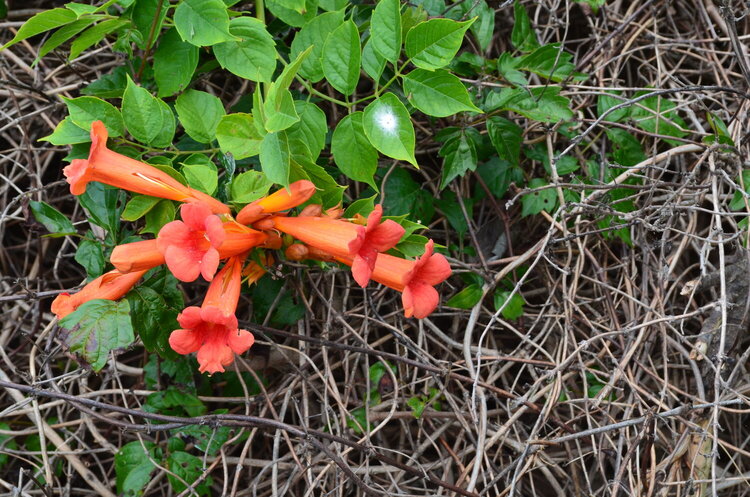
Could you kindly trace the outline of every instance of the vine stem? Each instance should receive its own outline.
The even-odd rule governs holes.
[[[156,11],[150,27],[145,50],[143,55],[139,69],[136,75],[136,80],[140,80],[140,78],[145,68],[146,61],[150,53],[154,39],[156,28],[157,23],[159,18],[160,18],[164,0],[158,0]]]

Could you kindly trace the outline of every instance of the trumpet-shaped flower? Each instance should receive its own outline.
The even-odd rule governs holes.
[[[235,313],[240,293],[242,264],[245,258],[245,254],[231,258],[212,281],[201,307],[193,306],[184,309],[177,319],[181,327],[170,334],[169,341],[171,348],[182,355],[197,352],[197,359],[200,366],[199,370],[211,374],[224,371],[224,367],[232,363],[234,359],[234,354],[242,354],[254,344],[254,336],[248,331],[238,329],[238,322]]]
[[[255,201],[247,205],[237,214],[236,219],[238,223],[245,225],[251,224],[268,214],[287,210],[297,206],[308,200],[315,193],[315,185],[311,182],[307,180],[300,180],[290,184],[288,188],[282,189],[277,191],[272,194]]]
[[[363,287],[368,283],[379,254],[395,246],[406,230],[394,221],[388,220],[382,223],[382,207],[378,204],[367,219],[366,227],[350,222],[324,217],[288,217],[278,216],[271,218],[275,228],[294,237],[308,245],[328,253],[335,257],[341,257],[352,260],[352,273],[358,284]]]
[[[110,257],[110,261],[119,272],[126,273],[134,271],[147,270],[165,263],[165,257],[158,249],[157,244],[157,240],[145,240],[119,245],[115,247]]]
[[[385,254],[379,255],[372,273],[372,279],[389,287],[402,292],[402,302],[406,317],[424,318],[434,311],[439,302],[439,296],[434,287],[452,275],[449,263],[443,255],[434,253],[434,242],[430,239],[425,246],[425,253],[414,262]],[[353,264],[353,259],[337,257],[339,261],[349,265]]]
[[[79,291],[73,294],[65,293],[59,294],[52,303],[51,308],[52,312],[60,319],[71,313],[84,303],[94,299],[117,300],[126,294],[138,281],[141,277],[145,274],[146,270],[136,271],[128,273],[122,273],[117,270],[113,270],[95,279],[86,285]]]
[[[352,275],[357,283],[364,288],[370,280],[379,253],[384,252],[394,247],[405,233],[405,229],[393,220],[387,220],[381,223],[382,213],[382,208],[379,203],[370,214],[367,219],[365,238],[353,260],[352,267]]]
[[[91,138],[92,142],[88,159],[76,159],[63,169],[73,195],[79,195],[85,192],[88,182],[96,181],[138,193],[163,198],[190,203],[199,202],[208,205],[213,213],[230,213],[229,207],[206,194],[183,185],[166,173],[150,165],[109,150],[106,145],[108,134],[102,121],[94,121],[91,126]]]
[[[182,281],[194,281],[200,273],[207,281],[211,281],[218,267],[220,259],[240,254],[264,242],[268,236],[232,221],[224,222],[217,216],[212,214],[207,206],[200,204],[184,204],[181,208],[182,221],[173,221],[163,226],[157,237],[157,248],[164,256],[165,262],[175,277]]]

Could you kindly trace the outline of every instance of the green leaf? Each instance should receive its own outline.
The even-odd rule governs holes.
[[[139,87],[127,76],[127,84],[122,101],[122,110],[126,128],[137,141],[157,147],[165,147],[170,145],[175,131],[175,120],[171,110],[166,103],[155,97],[147,90]]]
[[[87,185],[86,192],[78,197],[79,201],[89,214],[90,221],[114,234],[119,232],[120,216],[123,208],[120,204],[124,201],[125,196],[125,192],[117,188],[112,187],[96,182],[92,182]]]
[[[522,217],[537,214],[543,211],[550,212],[554,209],[557,203],[557,194],[554,188],[548,188],[526,194],[521,198],[522,206]],[[540,178],[535,178],[530,181],[528,185],[529,190],[547,186],[548,182]]]
[[[177,354],[171,349],[168,340],[172,331],[180,327],[176,318],[180,310],[170,307],[162,296],[154,289],[144,285],[139,285],[128,293],[127,298],[131,307],[131,318],[132,324],[148,352],[157,353],[162,357],[173,357]]]
[[[524,312],[525,299],[518,292],[514,293],[511,297],[511,291],[503,290],[496,290],[494,294],[494,305],[496,310],[503,309],[501,313],[504,318],[510,320],[514,320],[522,316]]]
[[[366,73],[375,81],[379,81],[385,67],[386,59],[384,58],[377,52],[373,48],[374,44],[371,37],[365,44],[362,53],[362,67]]]
[[[325,43],[322,55],[322,66],[325,77],[334,88],[345,95],[351,95],[355,90],[359,80],[361,61],[361,48],[359,34],[356,24],[350,20],[337,27],[328,37]]]
[[[216,134],[220,148],[225,153],[231,153],[235,159],[241,159],[259,154],[262,137],[255,126],[252,114],[240,113],[223,115],[217,127]]]
[[[197,46],[210,46],[224,41],[235,40],[229,31],[229,18],[226,6],[222,0],[182,0],[175,10],[174,15],[175,26],[183,40]]]
[[[378,53],[382,58],[394,63],[398,61],[401,52],[402,34],[402,30],[400,8],[400,4],[399,0],[380,0],[374,10],[371,19],[371,41],[374,51]]]
[[[432,70],[444,67],[454,58],[462,43],[465,31],[470,27],[474,19],[463,22],[454,21],[450,19],[439,18],[429,20],[418,24],[408,32],[405,44],[405,49],[413,64],[424,69]]]
[[[145,195],[134,195],[127,203],[121,217],[124,221],[136,221],[145,215],[162,199]]]
[[[680,138],[687,136],[688,134],[685,130],[687,126],[675,109],[678,106],[673,102],[665,98],[658,96],[653,96],[640,101],[633,106],[630,114],[636,125],[641,129],[649,133],[664,135]],[[679,145],[683,142],[673,140],[664,139],[669,143],[675,146]],[[648,91],[639,91],[633,96],[636,98],[649,93]]]
[[[12,435],[4,435],[0,434],[0,446],[7,450],[15,450],[19,447],[15,439]],[[9,453],[3,451],[0,455],[0,470],[8,463],[9,459]],[[4,422],[0,422],[0,429],[5,430],[10,430],[11,428],[9,424]],[[0,15],[0,19],[5,16]]]
[[[22,25],[13,39],[0,48],[0,50],[4,50],[14,44],[27,39],[40,33],[51,30],[75,21],[77,17],[76,13],[70,10],[62,8],[54,8],[56,9],[46,10],[35,15]]]
[[[218,171],[216,166],[207,156],[200,154],[194,154],[183,160],[181,171],[187,180],[190,187],[198,190],[210,195],[214,194],[218,186]]]
[[[416,69],[403,77],[404,90],[412,104],[418,109],[428,115],[438,117],[446,117],[462,111],[468,111],[481,113],[482,111],[474,105],[466,88],[460,80],[448,71],[440,69],[433,71],[422,69]]]
[[[626,99],[613,97],[608,94],[600,94],[597,100],[597,113],[598,117],[602,117],[608,110],[617,105],[624,103]],[[613,111],[606,115],[605,120],[613,122],[622,122],[628,118],[630,114],[630,107],[627,106]],[[616,91],[612,90],[610,95],[621,95],[622,91]]]
[[[251,170],[240,174],[235,178],[231,185],[231,194],[232,202],[240,204],[247,204],[266,196],[268,192],[273,184],[262,172]]]
[[[426,407],[426,401],[420,396],[412,396],[407,401],[407,405],[411,408],[413,416],[417,419],[420,419]]]
[[[299,70],[299,74],[314,83],[323,79],[324,75],[321,59],[323,52],[325,42],[331,32],[332,32],[342,24],[344,15],[344,10],[329,12],[320,15],[307,22],[297,34],[292,42],[291,46],[290,59],[296,59],[302,53],[312,47],[311,51],[301,64]]]
[[[289,128],[300,120],[296,110],[291,92],[287,89],[280,89],[264,103],[266,119],[265,127],[268,132],[275,132],[282,131]]]
[[[542,46],[537,49],[533,52],[519,59],[516,64],[516,68],[526,70],[555,82],[559,82],[571,77],[576,81],[583,81],[589,77],[586,74],[575,72],[575,65],[572,61],[573,55],[563,50],[559,43],[555,43]]]
[[[376,195],[372,196],[367,198],[361,198],[356,200],[350,204],[346,209],[343,217],[348,218],[354,217],[357,214],[367,217],[374,209]]]
[[[76,21],[61,27],[47,39],[40,49],[34,62],[32,65],[35,65],[43,57],[88,27],[95,22],[104,16],[93,16],[82,19]]]
[[[359,435],[364,433],[363,430],[370,431],[370,424],[367,420],[367,411],[365,407],[361,407],[351,410],[347,419],[347,427],[351,429],[354,433]]]
[[[175,105],[180,122],[189,136],[196,141],[202,143],[209,143],[215,138],[218,125],[224,113],[224,109],[220,99],[206,92],[191,89],[186,91],[177,98]]]
[[[445,304],[445,306],[463,309],[469,309],[473,307],[481,300],[483,293],[481,285],[475,284],[469,285],[457,294],[450,298]]]
[[[539,45],[534,31],[527,13],[524,6],[516,0],[514,7],[514,23],[511,38],[511,42],[516,49],[525,52],[529,52],[535,50]]]
[[[294,104],[296,112],[300,120],[288,129],[287,133],[290,140],[295,139],[299,139],[305,143],[311,154],[310,158],[315,161],[325,147],[328,130],[327,123],[327,118],[324,112],[315,104],[307,101],[297,100]]]
[[[295,27],[303,27],[305,23],[315,18],[317,13],[318,0],[305,0],[305,11],[301,13],[287,6],[286,0],[267,0],[265,5],[272,14],[286,24]]]
[[[62,97],[68,109],[69,116],[74,124],[87,131],[90,131],[91,123],[97,120],[101,120],[105,125],[111,137],[115,137],[123,135],[125,130],[122,116],[119,110],[111,104],[99,98],[90,96],[82,96],[84,97],[70,98]]]
[[[543,122],[555,123],[572,119],[573,113],[570,108],[570,102],[568,98],[559,95],[561,88],[557,86],[547,86],[528,89],[524,88],[504,88],[499,92],[490,93],[485,101],[484,110],[488,112],[495,110],[508,110],[516,112],[530,119]]]
[[[492,195],[498,198],[502,198],[507,191],[511,183],[521,184],[524,180],[523,172],[519,167],[511,165],[509,161],[495,156],[477,168],[477,172],[480,176],[490,191]]]
[[[292,154],[290,176],[290,181],[296,181],[302,179],[306,179],[312,181],[316,187],[316,191],[309,202],[320,204],[325,208],[330,208],[340,205],[342,201],[344,187],[340,186],[324,168],[310,160],[308,154],[298,154]],[[289,147],[294,151],[298,147]]]
[[[513,122],[505,118],[494,116],[487,119],[487,130],[491,141],[497,152],[499,157],[508,161],[513,165],[518,166],[520,163],[520,155],[523,131],[522,128]]]
[[[156,450],[157,446],[153,442],[137,440],[126,444],[115,454],[114,461],[116,480],[116,487],[118,495],[129,496],[138,496],[146,486],[151,478],[150,476],[155,467],[152,460],[156,459]]]
[[[422,6],[416,7],[407,6],[401,14],[401,42],[404,42],[409,31],[418,24],[427,20],[429,16]]]
[[[158,48],[154,54],[154,78],[158,87],[158,97],[167,97],[184,90],[190,82],[198,63],[198,47],[181,40],[179,34],[175,28],[171,28],[161,37]]]
[[[263,172],[271,182],[287,187],[289,184],[290,162],[290,152],[287,134],[283,131],[267,134],[263,139],[260,149],[260,161]]]
[[[37,221],[44,225],[46,229],[52,233],[61,235],[71,234],[75,234],[76,230],[71,221],[59,211],[47,203],[40,201],[30,201],[29,204],[31,211]]]
[[[525,86],[529,83],[523,72],[519,71],[517,67],[518,59],[511,56],[508,52],[504,52],[497,60],[497,68],[500,75],[510,83],[516,86]]]
[[[412,219],[424,224],[428,224],[434,215],[433,198],[432,193],[421,189],[421,185],[414,180],[409,172],[404,168],[397,168],[392,170],[386,179],[383,189],[384,193],[383,209],[386,216],[395,216],[407,214]]]
[[[69,116],[59,122],[53,133],[45,137],[39,139],[39,141],[46,141],[55,146],[67,145],[91,142],[90,133],[74,124]]]
[[[364,109],[363,120],[363,127],[366,135],[372,145],[383,154],[394,159],[405,160],[417,167],[417,163],[414,155],[415,145],[415,132],[408,112],[399,99],[392,93],[387,93],[372,102]]]
[[[456,232],[461,239],[464,235],[468,230],[469,226],[466,217],[472,218],[474,200],[471,198],[462,198],[460,204],[456,194],[451,191],[445,191],[441,193],[441,198],[435,202],[436,206],[442,211],[451,226]],[[465,215],[461,206],[461,202],[468,213]]]
[[[100,78],[94,81],[80,91],[84,95],[96,96],[102,98],[120,98],[124,92],[127,82],[126,78],[128,74],[128,69],[124,66],[118,66],[111,73],[102,75]]]
[[[178,493],[185,491],[187,488],[186,483],[191,485],[199,479],[203,474],[203,463],[201,459],[186,452],[177,451],[171,453],[167,459],[167,465],[169,470],[168,479],[173,492]],[[191,488],[191,493],[195,493],[199,495],[209,495],[212,478],[209,476],[199,484]]]
[[[161,31],[162,25],[169,9],[169,3],[162,0],[137,0],[134,5],[132,11],[132,21],[141,36],[141,42],[137,43],[139,48],[143,50],[151,47],[146,46],[150,34],[153,28],[154,35],[151,44],[156,39]]]
[[[99,23],[89,28],[78,37],[71,45],[71,49],[68,60],[71,61],[78,57],[83,52],[92,46],[98,43],[107,35],[117,30],[126,25],[130,24],[130,20],[118,19],[110,19]]]
[[[184,437],[191,437],[194,444],[197,449],[212,457],[216,455],[224,444],[228,441],[231,435],[232,428],[225,426],[221,426],[217,427],[204,425],[190,425],[181,429],[181,435]],[[222,409],[214,412],[214,414],[220,414],[227,409]]]
[[[145,226],[139,233],[151,233],[155,235],[159,232],[164,225],[174,220],[176,215],[176,209],[173,201],[164,199],[159,201],[156,205],[147,212],[145,216]]]
[[[377,169],[378,155],[376,150],[370,143],[365,133],[363,123],[364,116],[363,112],[355,112],[340,120],[334,131],[331,142],[331,151],[337,166],[348,177],[356,181],[361,181],[371,185],[377,192],[378,188],[374,180],[374,175]]]
[[[607,0],[572,0],[575,2],[580,3],[584,3],[590,6],[594,14],[597,14],[600,7],[601,7],[605,4]]]
[[[106,266],[106,262],[103,251],[102,242],[86,239],[81,241],[75,255],[75,259],[81,266],[85,268],[89,279],[93,279],[102,275]]]
[[[276,66],[276,52],[274,39],[267,31],[264,24],[260,20],[249,17],[239,17],[231,20],[229,29],[231,34],[237,37],[238,41],[229,41],[217,44],[213,48],[216,58],[221,66],[236,75],[249,80],[259,82],[271,82]]]
[[[472,24],[470,30],[477,40],[479,44],[481,51],[486,52],[490,46],[495,32],[495,10],[489,6],[485,0],[481,0],[478,2],[462,2],[461,5],[465,15],[478,16],[478,21]]]
[[[612,127],[606,129],[607,136],[612,143],[611,158],[616,163],[626,167],[631,167],[643,161],[647,158],[639,141],[624,129]]]
[[[403,239],[397,244],[396,249],[404,256],[408,258],[415,258],[420,256],[424,253],[425,245],[429,239],[421,235],[413,234]]]
[[[80,357],[96,372],[100,371],[105,365],[109,357],[109,353],[116,349],[128,347],[135,340],[129,314],[130,308],[127,300],[116,302],[109,300],[95,299],[82,304],[77,310],[61,319],[59,323],[60,327],[68,331],[63,334],[63,341],[70,351]]]
[[[479,139],[477,131],[473,128],[468,127],[463,129],[458,133],[446,141],[446,142],[440,150],[439,155],[444,158],[440,187],[442,191],[454,178],[465,175],[466,172],[475,170],[477,166],[477,154],[475,142]]]

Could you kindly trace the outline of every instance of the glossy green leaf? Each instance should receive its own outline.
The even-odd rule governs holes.
[[[182,492],[186,490],[186,483],[191,485],[195,482],[202,476],[204,471],[202,459],[190,454],[186,452],[177,451],[172,453],[168,456],[167,463],[169,471],[168,478],[172,491],[176,493]],[[191,492],[200,496],[209,495],[212,479],[209,475],[208,477],[195,486],[191,488]],[[179,479],[174,476],[179,476]]]
[[[439,155],[444,158],[443,168],[441,176],[440,189],[444,189],[453,179],[464,175],[469,171],[475,170],[477,166],[477,154],[475,142],[479,137],[473,136],[479,133],[473,128],[465,128],[449,139],[446,142],[440,150]]]
[[[264,106],[266,119],[265,127],[268,132],[276,132],[288,129],[295,124],[299,122],[300,118],[296,111],[294,101],[290,91],[287,89],[280,89],[267,99]]]
[[[43,224],[50,233],[59,234],[75,234],[76,230],[71,221],[66,216],[50,205],[41,201],[30,201],[29,206],[34,217],[39,223]]]
[[[647,159],[646,155],[640,142],[632,135],[624,129],[612,127],[605,131],[612,144],[610,155],[612,161],[622,166],[631,167]]]
[[[155,467],[152,461],[156,458],[156,446],[153,442],[137,440],[126,444],[115,454],[114,461],[116,480],[116,487],[118,495],[129,496],[135,496],[140,495],[143,490],[151,479],[151,474]]]
[[[190,187],[210,195],[214,194],[218,185],[218,171],[216,166],[207,156],[200,154],[196,154],[190,156],[182,162],[182,166],[181,171],[187,180]]]
[[[146,50],[149,36],[153,29],[153,35],[152,44],[158,36],[169,9],[169,3],[162,0],[139,0],[135,2],[132,11],[132,21],[141,36],[142,42],[138,44],[139,48]]]
[[[145,226],[139,233],[151,233],[155,235],[159,232],[164,225],[174,220],[176,215],[176,209],[173,201],[164,199],[162,199],[152,208],[145,214]]]
[[[331,33],[343,23],[344,13],[342,9],[341,11],[329,12],[320,15],[314,18],[304,25],[301,30],[297,33],[291,45],[290,59],[295,59],[306,50],[312,47],[310,53],[303,61],[299,70],[299,74],[314,83],[320,81],[324,76],[323,68],[321,60],[325,43],[330,33]]]
[[[371,37],[365,44],[362,51],[362,59],[361,61],[363,70],[375,81],[379,80],[385,67],[386,59],[384,58],[373,48],[374,44]]]
[[[91,123],[97,120],[101,120],[105,125],[111,137],[116,137],[124,134],[124,124],[122,116],[119,110],[110,103],[96,97],[86,96],[74,98],[62,98],[68,108],[68,112],[73,123],[85,130],[90,131]]]
[[[373,45],[373,49],[383,58],[394,63],[398,61],[401,51],[402,33],[400,6],[399,0],[380,0],[374,9],[371,20],[371,41]]]
[[[470,27],[474,20],[459,22],[450,19],[438,18],[420,23],[409,31],[406,38],[405,49],[413,64],[424,69],[432,70],[444,67],[454,58],[462,43],[465,31]]]
[[[306,143],[307,147],[311,154],[311,159],[316,160],[325,147],[328,130],[327,123],[327,118],[324,112],[315,104],[308,101],[298,100],[293,102],[296,112],[300,120],[287,130],[290,140],[296,138]]]
[[[73,123],[72,119],[69,116],[58,123],[53,133],[45,137],[39,139],[39,141],[46,141],[55,146],[68,145],[82,143],[86,143],[91,141],[89,132],[81,128]]]
[[[553,188],[547,188],[525,194],[521,199],[522,205],[522,217],[537,214],[543,211],[552,212],[557,204],[557,191]],[[547,186],[549,182],[540,178],[535,178],[530,181],[528,185],[528,189],[535,189]]]
[[[78,57],[84,51],[98,43],[107,35],[129,24],[129,20],[119,19],[110,19],[101,22],[89,28],[80,35],[71,45],[71,50],[68,59],[71,61]]]
[[[514,5],[514,23],[511,38],[511,42],[515,48],[524,52],[529,52],[534,50],[539,47],[536,35],[531,25],[531,22],[524,6],[517,0]]]
[[[182,0],[173,13],[175,26],[183,40],[197,46],[211,46],[226,41],[235,39],[229,32],[229,18],[226,6],[222,0]]]
[[[290,165],[290,152],[288,138],[286,133],[282,131],[268,134],[263,138],[260,149],[260,161],[263,172],[271,182],[284,186],[288,186],[289,182]]]
[[[202,143],[210,143],[216,136],[216,131],[219,123],[224,114],[224,109],[220,99],[206,92],[191,89],[180,95],[175,102],[175,106],[180,122],[189,136],[196,141]]]
[[[171,28],[161,37],[158,48],[154,54],[154,78],[158,87],[158,97],[165,97],[170,96],[187,88],[197,67],[198,61],[198,47],[186,42],[182,41],[179,34],[175,28]]]
[[[351,95],[355,90],[359,80],[361,61],[361,48],[359,34],[356,24],[350,20],[337,27],[328,37],[325,43],[322,55],[322,66],[326,80],[337,90],[345,95]]]
[[[364,109],[363,120],[363,128],[368,139],[375,148],[386,156],[401,160],[405,160],[416,166],[418,166],[414,155],[415,145],[415,132],[408,112],[399,99],[393,93],[387,93],[372,102]]]
[[[107,230],[111,233],[118,233],[120,222],[120,216],[124,207],[122,206],[126,195],[123,190],[105,185],[97,182],[92,182],[87,185],[86,191],[82,195],[78,196],[78,200],[88,213],[89,221]]]
[[[101,276],[104,272],[106,262],[103,251],[103,246],[101,242],[88,239],[85,239],[80,242],[75,254],[74,259],[86,270],[88,279],[92,279]]]
[[[598,117],[602,117],[606,112],[605,121],[618,122],[622,122],[628,118],[631,110],[629,106],[626,106],[607,113],[611,108],[616,106],[625,102],[625,98],[618,98],[610,95],[621,95],[622,91],[610,91],[609,94],[600,94],[597,100],[597,113]]]
[[[267,31],[264,24],[260,20],[249,17],[239,17],[231,20],[229,30],[238,40],[229,41],[217,44],[213,48],[216,58],[221,66],[236,75],[249,80],[259,82],[270,82],[276,67],[276,52],[274,39]]]
[[[235,159],[241,159],[253,156],[258,155],[260,151],[260,145],[263,138],[256,128],[252,115],[244,113],[234,113],[234,114],[223,115],[217,127],[216,134],[222,152],[227,153],[231,153]]]
[[[497,116],[494,116],[487,119],[487,130],[491,141],[497,152],[499,157],[508,161],[513,165],[519,165],[523,131],[522,128],[513,122],[505,118]]]
[[[139,219],[144,216],[162,199],[145,195],[134,195],[127,203],[123,212],[122,213],[121,218],[126,221],[134,221]]]
[[[559,95],[561,89],[558,85],[533,88],[504,88],[498,92],[489,93],[485,101],[484,108],[486,112],[494,110],[510,110],[536,121],[555,123],[561,121],[570,120],[573,116],[569,98]]]
[[[169,345],[168,339],[172,331],[180,327],[176,319],[179,310],[170,307],[162,296],[154,289],[144,285],[139,285],[130,292],[127,297],[131,308],[131,320],[134,328],[137,332],[147,351],[153,353],[157,353],[163,357],[172,357],[176,355]]]
[[[448,71],[440,69],[433,71],[422,69],[416,69],[405,76],[403,80],[405,92],[414,106],[421,111],[428,115],[438,117],[446,117],[464,111],[469,111],[481,113],[482,111],[474,105],[466,88],[460,80]]]
[[[69,40],[79,33],[93,24],[93,23],[102,18],[102,16],[92,16],[87,18],[78,20],[57,29],[45,42],[39,50],[39,51],[33,65],[35,65],[39,60],[50,52]]]
[[[231,201],[239,204],[247,204],[259,199],[267,194],[273,184],[262,172],[251,170],[240,174],[235,178],[231,185]]]
[[[295,27],[303,27],[308,22],[315,18],[317,14],[318,0],[306,0],[304,12],[299,12],[287,6],[285,0],[266,0],[265,5],[268,10],[277,18],[287,25]]]
[[[48,31],[73,22],[78,19],[76,13],[70,10],[62,8],[54,8],[36,14],[22,25],[14,37],[0,49],[3,50],[14,44],[46,31]]]
[[[559,82],[564,80],[570,78],[576,81],[584,81],[589,76],[575,71],[575,65],[572,61],[573,55],[563,50],[559,43],[541,46],[531,53],[519,59],[516,64],[516,68],[528,71],[555,82]]]
[[[128,130],[135,139],[143,143],[157,147],[166,147],[171,145],[175,130],[175,120],[171,110],[166,103],[155,97],[147,90],[137,86],[128,76],[126,89],[123,95],[122,104],[123,119]]]
[[[486,51],[491,45],[495,31],[495,12],[494,8],[490,7],[485,0],[464,2],[461,5],[466,15],[472,17],[477,16],[477,21],[471,25],[470,31],[475,37],[482,51]]]
[[[494,294],[494,305],[496,310],[502,309],[501,313],[504,318],[510,320],[514,320],[522,316],[523,317],[525,300],[518,292],[514,293],[511,297],[511,292],[506,290],[496,290]]]
[[[61,319],[59,325],[64,331],[62,335],[63,342],[70,351],[78,356],[96,372],[100,371],[108,361],[110,352],[114,350],[127,347],[132,344],[135,339],[129,315],[130,308],[127,300],[122,300],[118,302],[96,299],[82,304],[77,310]]]
[[[376,150],[370,143],[365,133],[363,125],[364,112],[355,112],[343,118],[337,125],[333,133],[331,144],[331,151],[338,167],[346,176],[356,181],[361,181],[371,185],[377,192],[378,188],[374,180],[374,175],[377,169],[378,155]]]

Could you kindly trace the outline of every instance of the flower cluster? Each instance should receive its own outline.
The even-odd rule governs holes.
[[[83,194],[89,181],[96,181],[142,194],[184,202],[180,208],[180,219],[163,225],[155,239],[119,245],[113,250],[110,260],[115,269],[94,280],[73,296],[64,292],[52,303],[52,311],[62,318],[93,298],[115,300],[124,296],[149,269],[165,263],[176,278],[187,283],[201,276],[210,283],[202,305],[188,307],[176,318],[182,328],[172,332],[169,338],[170,346],[181,355],[196,352],[201,372],[221,372],[234,360],[234,354],[242,354],[252,346],[254,339],[250,332],[239,329],[236,314],[243,277],[250,282],[257,281],[266,270],[256,262],[245,263],[250,251],[261,249],[277,250],[283,248],[286,259],[298,261],[310,259],[342,263],[351,267],[354,280],[363,288],[372,280],[403,293],[402,301],[406,317],[424,318],[438,306],[439,296],[434,286],[451,276],[450,266],[444,256],[435,253],[432,239],[427,243],[424,254],[418,260],[408,260],[383,253],[395,247],[404,234],[404,228],[392,220],[383,220],[382,206],[377,205],[367,218],[343,219],[340,207],[325,211],[317,204],[306,205],[297,216],[288,216],[288,211],[308,201],[316,191],[311,181],[301,180],[247,205],[232,217],[230,208],[215,198],[181,184],[157,168],[107,149],[107,130],[99,120],[91,125],[92,146],[87,160],[74,160],[64,171],[72,194]],[[274,259],[263,251],[259,257],[267,263]]]

